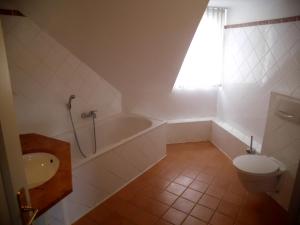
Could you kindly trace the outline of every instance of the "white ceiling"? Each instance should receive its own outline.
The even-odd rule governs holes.
[[[151,0],[126,0],[122,1],[112,0],[108,1],[100,0],[45,0],[41,1],[37,0],[15,0],[17,8],[32,19],[44,30],[62,44],[124,94],[129,92],[139,94],[143,92],[165,92],[171,90],[195,30],[207,5],[207,0]]]

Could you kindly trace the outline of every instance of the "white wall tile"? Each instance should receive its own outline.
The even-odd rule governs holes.
[[[227,29],[225,30],[224,59],[224,82],[222,90],[219,91],[218,102],[218,117],[249,136],[254,135],[256,140],[262,143],[267,115],[267,108],[271,91],[275,91],[284,94],[299,97],[300,77],[300,57],[299,50],[300,36],[299,21],[295,22],[291,22],[278,24],[263,25],[250,27]]]
[[[5,16],[0,16],[4,25],[4,33],[9,66],[15,98],[18,125],[21,133],[35,132],[50,136],[55,136],[71,129],[70,121],[66,107],[69,95],[74,94],[78,97],[74,101],[73,113],[76,121],[76,126],[85,123],[80,117],[81,112],[94,109],[98,110],[98,118],[104,117],[121,112],[121,94],[90,68],[73,55],[66,49],[46,33],[44,32],[28,18]]]
[[[192,121],[186,122],[179,121],[177,122],[169,122],[167,125],[167,143],[170,144],[179,143],[192,142],[201,141],[205,141],[209,140],[210,136],[211,128],[211,121],[208,120],[200,121],[195,120],[193,123]]]

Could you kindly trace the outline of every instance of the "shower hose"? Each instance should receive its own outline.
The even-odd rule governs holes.
[[[77,145],[80,153],[85,159],[87,157],[83,152],[80,145],[78,138],[77,133],[75,128],[73,119],[71,109],[69,109],[69,113],[71,121],[72,126],[75,139]]]

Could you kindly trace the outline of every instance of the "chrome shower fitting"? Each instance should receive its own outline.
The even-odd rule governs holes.
[[[251,136],[250,143],[249,149],[248,147],[246,150],[246,152],[249,154],[256,154],[256,151],[253,147],[253,136]]]
[[[72,103],[71,105],[73,98],[74,100],[76,96],[72,94],[73,95],[70,95],[68,102],[66,105],[68,110],[72,126],[73,132],[77,146],[79,151],[81,155],[85,158],[87,157],[83,151],[82,151],[78,138],[76,130],[73,119],[71,110],[72,106]]]
[[[97,144],[96,131],[96,127],[95,120],[97,116],[96,114],[97,110],[92,110],[86,113],[87,112],[84,112],[82,113],[81,116],[82,119],[91,118],[92,118],[93,126],[94,142],[94,153],[98,152],[97,151]]]
[[[73,99],[77,98],[76,97],[73,93],[72,95],[70,95],[69,99],[67,104],[66,104],[68,109],[70,110],[72,106],[72,104],[71,104]]]
[[[85,112],[81,114],[81,118],[83,119],[93,117],[91,118],[95,118],[98,116],[96,114],[97,110],[92,110],[87,113],[85,113]]]

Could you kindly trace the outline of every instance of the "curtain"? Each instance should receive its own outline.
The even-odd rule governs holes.
[[[222,8],[212,8],[208,7],[205,12],[195,33],[178,75],[173,89],[196,89],[206,87],[217,86],[221,84],[221,80],[223,60],[223,33],[226,17],[226,9]]]

